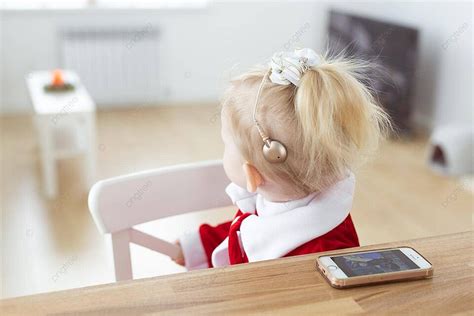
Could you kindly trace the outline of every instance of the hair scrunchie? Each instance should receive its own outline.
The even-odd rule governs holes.
[[[310,67],[318,65],[320,62],[320,58],[313,49],[306,48],[301,49],[297,49],[293,52],[278,52],[273,55],[270,62],[271,72],[269,79],[274,83],[282,85],[287,85],[292,84],[298,87],[302,76]]]

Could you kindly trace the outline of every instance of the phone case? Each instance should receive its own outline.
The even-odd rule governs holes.
[[[388,283],[409,280],[415,280],[429,278],[433,277],[434,271],[431,262],[413,248],[408,246],[402,246],[395,248],[385,248],[369,250],[366,252],[373,251],[381,251],[392,250],[402,248],[411,248],[429,263],[430,263],[431,267],[426,269],[421,269],[401,271],[379,274],[375,274],[362,276],[350,277],[346,279],[338,279],[331,276],[329,271],[323,271],[321,261],[320,263],[320,258],[332,255],[339,255],[364,252],[366,251],[357,251],[336,253],[326,254],[318,257],[316,263],[316,268],[332,287],[339,289],[376,284]]]

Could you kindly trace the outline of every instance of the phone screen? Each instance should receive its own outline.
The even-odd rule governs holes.
[[[418,269],[419,267],[402,252],[399,250],[386,250],[384,251],[379,251],[363,253],[356,253],[331,257],[331,258],[348,277],[394,272],[407,270]]]

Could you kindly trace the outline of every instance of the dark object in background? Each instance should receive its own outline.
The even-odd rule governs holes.
[[[440,174],[450,176],[462,176],[474,174],[474,131],[472,126],[464,125],[449,125],[435,128],[430,139],[428,149],[428,164],[431,169]]]
[[[415,76],[418,41],[418,31],[415,29],[362,17],[355,16],[330,10],[328,47],[332,53],[338,53],[345,51],[349,57],[353,57],[365,60],[373,61],[382,66],[382,74],[378,72],[371,75],[370,84],[373,90],[377,92],[377,97],[380,103],[390,115],[397,132],[404,134],[409,134],[411,130],[411,113],[415,83]]]

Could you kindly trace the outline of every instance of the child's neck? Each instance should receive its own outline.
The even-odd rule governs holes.
[[[257,188],[257,193],[261,195],[264,199],[270,202],[284,202],[296,200],[301,199],[307,196],[307,194],[294,192],[289,194],[289,190],[281,190],[281,192],[277,189],[271,190],[267,185],[263,185],[265,186]]]

